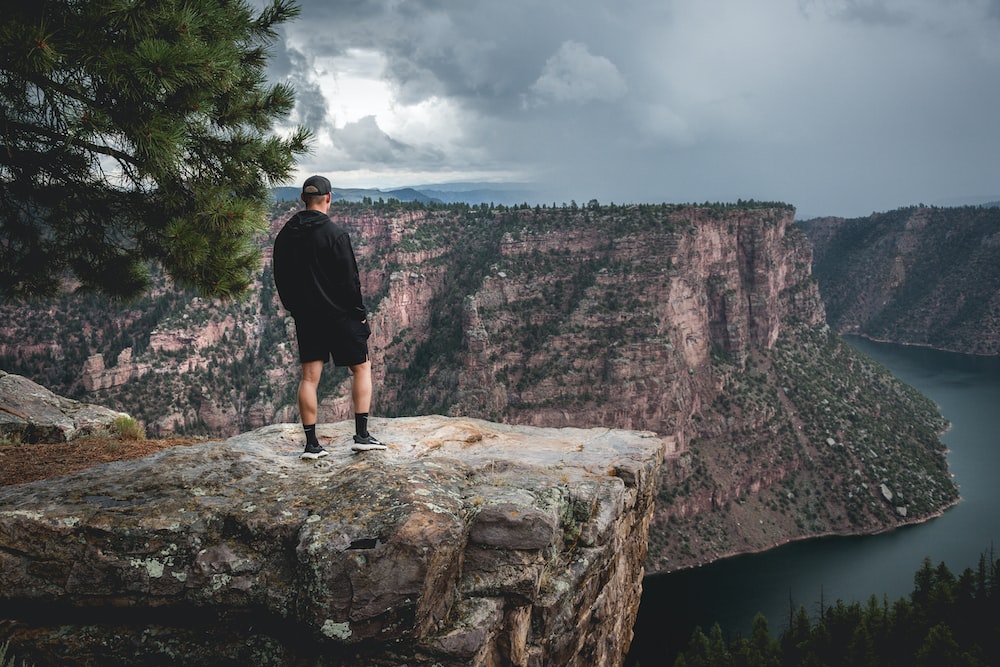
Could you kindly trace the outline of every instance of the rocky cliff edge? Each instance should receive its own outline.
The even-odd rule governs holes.
[[[387,452],[351,454],[348,422],[320,425],[319,434],[332,455],[312,463],[299,460],[301,430],[292,423],[270,426],[220,442],[172,448],[144,459],[107,464],[54,480],[0,488],[0,620],[0,641],[9,641],[16,654],[43,664],[121,664],[156,661],[190,664],[491,665],[621,665],[627,651],[639,603],[648,531],[659,470],[667,443],[649,432],[508,426],[473,419],[418,417],[376,420],[378,436],[392,444]]]

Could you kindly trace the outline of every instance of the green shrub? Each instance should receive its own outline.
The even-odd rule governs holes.
[[[120,439],[130,441],[144,440],[146,436],[144,427],[140,424],[131,416],[124,415],[115,419],[112,424],[112,431],[117,434]]]

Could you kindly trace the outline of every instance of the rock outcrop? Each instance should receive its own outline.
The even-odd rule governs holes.
[[[377,420],[378,434],[392,444],[387,452],[354,455],[348,450],[349,423],[322,424],[318,431],[332,455],[312,463],[299,460],[301,433],[298,425],[275,425],[223,441],[169,449],[144,459],[99,466],[64,478],[0,488],[0,620],[0,642],[7,641],[18,656],[44,664],[146,664],[529,665],[620,665],[625,658],[640,597],[647,535],[665,442],[651,433],[602,429],[538,429],[441,416]]]
[[[131,380],[140,378],[151,370],[151,363],[135,363],[132,358],[133,352],[132,347],[127,347],[118,354],[115,366],[111,368],[107,368],[102,354],[92,354],[84,364],[81,374],[82,385],[86,391],[91,392],[103,390],[127,384]]]
[[[0,437],[25,442],[63,442],[87,435],[109,431],[116,419],[128,416],[123,413],[103,407],[82,402],[60,396],[25,377],[0,371]]]

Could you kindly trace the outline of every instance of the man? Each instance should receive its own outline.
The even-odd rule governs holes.
[[[367,431],[372,390],[371,369],[367,341],[371,332],[361,292],[358,268],[348,233],[329,218],[331,187],[329,180],[321,176],[312,176],[304,182],[301,197],[306,207],[289,219],[276,238],[273,250],[273,270],[275,283],[282,305],[293,315],[301,365],[301,378],[298,390],[298,406],[307,444],[300,458],[317,459],[328,454],[319,443],[316,434],[318,403],[317,389],[324,363],[332,356],[334,366],[349,368],[352,375],[352,399],[355,415],[354,451],[384,450],[388,448]]]

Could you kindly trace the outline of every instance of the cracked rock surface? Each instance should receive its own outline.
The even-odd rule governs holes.
[[[118,664],[171,660],[185,663],[392,665],[621,665],[626,654],[640,598],[647,535],[665,442],[649,432],[503,425],[471,419],[432,416],[373,420],[373,432],[390,445],[388,452],[351,453],[351,423],[320,424],[318,433],[330,456],[316,461],[300,461],[301,428],[294,424],[273,425],[223,441],[168,449],[146,458],[103,465],[60,478],[0,488],[0,636],[18,657],[44,664]]]

